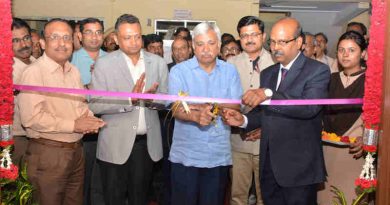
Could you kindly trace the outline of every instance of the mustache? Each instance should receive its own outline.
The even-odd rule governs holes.
[[[59,47],[58,47],[54,50],[57,51],[65,51],[65,52],[69,50],[65,47],[61,46]]]
[[[233,54],[230,54],[226,55],[226,58],[233,56],[236,56]]]
[[[31,50],[31,47],[27,46],[24,47],[16,51],[21,52]]]
[[[248,42],[244,45],[248,45],[246,46],[251,45],[255,45],[255,43],[253,42]]]
[[[211,53],[200,53],[201,56],[213,56],[213,54]]]
[[[284,53],[285,52],[281,51],[275,50],[277,51],[272,51],[272,55],[276,57],[281,56],[285,55],[284,54]]]

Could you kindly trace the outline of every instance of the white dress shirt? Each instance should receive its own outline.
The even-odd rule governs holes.
[[[130,72],[135,86],[135,84],[142,74],[143,73],[145,72],[145,65],[144,60],[143,51],[140,52],[140,57],[135,66],[132,61],[128,56],[123,53]],[[139,115],[138,126],[136,132],[137,135],[143,135],[147,133],[147,130],[145,116],[145,109],[143,105],[142,107],[142,101],[141,100],[141,105],[139,108]]]

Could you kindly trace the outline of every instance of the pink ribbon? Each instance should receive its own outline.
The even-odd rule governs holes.
[[[203,103],[218,103],[237,104],[241,104],[241,100],[226,99],[220,98],[210,98],[204,97],[186,96],[184,97],[175,95],[155,94],[132,93],[128,92],[103,91],[97,90],[78,89],[70,88],[46,87],[41,86],[19,85],[13,85],[14,89],[22,91],[34,91],[56,93],[78,94],[81,95],[104,96],[109,97],[130,98],[147,99],[152,100],[175,101],[181,101]],[[360,98],[353,98],[349,99],[314,99],[274,100],[269,100],[262,103],[262,104],[267,105],[320,105],[353,104],[362,104],[363,100]]]

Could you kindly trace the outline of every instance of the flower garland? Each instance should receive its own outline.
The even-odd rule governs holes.
[[[0,138],[1,136],[0,143],[1,150],[0,157],[0,180],[15,180],[18,176],[18,167],[13,164],[10,155],[10,151],[13,144],[11,129],[12,131],[13,103],[13,92],[12,88],[13,84],[12,77],[13,51],[12,53],[12,33],[10,29],[12,24],[11,11],[11,4],[10,0],[0,0],[0,42],[2,42],[0,45],[0,72],[2,76],[0,80]]]
[[[0,79],[0,125],[8,125],[12,124],[13,108],[13,95],[12,84],[13,86],[12,77],[12,72],[13,56],[11,38],[12,40],[12,34],[10,30],[12,22],[11,13],[11,5],[10,0],[0,0],[0,13],[1,17],[0,26],[0,42],[2,42],[0,45],[0,72],[2,76]]]
[[[382,25],[386,25],[386,12],[387,14],[386,3],[388,1],[378,0],[372,0],[372,12],[370,28],[370,41],[368,49],[368,56],[366,76],[365,83],[365,89],[363,101],[363,118],[366,128],[377,129],[380,122],[381,113],[382,93],[382,78],[384,63],[384,52],[386,27]]]
[[[355,185],[366,193],[374,192],[378,181],[377,180],[375,175],[374,156],[377,151],[377,144],[379,132],[379,126],[381,114],[382,92],[382,78],[384,63],[385,36],[386,32],[386,21],[387,5],[387,1],[379,0],[372,0],[371,4],[372,6],[372,12],[370,28],[370,42],[368,50],[368,56],[364,95],[363,100],[363,117],[365,128],[363,139],[364,143],[363,148],[367,153],[362,171],[359,177],[355,181]]]
[[[0,161],[0,177],[1,179],[16,180],[18,176],[18,167],[13,164],[10,156],[10,152],[11,146],[6,146],[8,147],[4,148],[1,155],[2,155]]]
[[[357,139],[356,137],[343,136],[339,136],[335,133],[329,133],[325,131],[322,131],[322,140],[333,142],[340,142],[348,144],[353,143],[355,143]]]

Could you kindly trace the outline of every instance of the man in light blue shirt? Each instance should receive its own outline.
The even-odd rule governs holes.
[[[83,85],[84,85],[87,89],[91,81],[91,74],[96,60],[106,54],[101,48],[103,41],[104,28],[102,22],[95,18],[88,18],[80,21],[80,30],[77,34],[82,43],[82,48],[74,52],[73,54],[71,63],[75,65],[79,69]],[[84,190],[84,204],[100,204],[103,200],[102,189],[100,185],[101,181],[96,162],[97,133],[83,138],[83,146],[85,157],[85,167]],[[95,193],[90,193],[95,189]]]
[[[182,107],[173,112],[175,118],[176,118],[173,137],[173,142],[170,154],[170,160],[172,163],[171,173],[172,191],[171,200],[173,205],[211,204],[216,205],[223,204],[229,167],[232,163],[230,139],[230,127],[223,124],[220,116],[214,116],[211,111],[212,107],[210,104],[190,104],[191,113],[186,113]],[[172,68],[169,78],[169,94],[176,95],[181,91],[187,92],[190,96],[198,96],[216,98],[240,99],[242,92],[239,75],[235,67],[232,65],[217,59],[220,48],[220,32],[217,26],[206,23],[201,23],[196,26],[194,30],[194,38],[193,42],[195,57],[184,62],[178,64]],[[237,110],[241,109],[239,105],[224,104],[219,106],[232,108]]]
[[[77,36],[78,36],[82,43],[82,48],[74,52],[73,54],[71,63],[75,65],[79,69],[83,83],[87,88],[91,81],[91,72],[93,71],[93,67],[97,59],[107,54],[101,49],[103,42],[104,29],[103,24],[101,21],[95,18],[88,18],[80,21],[80,31]]]

